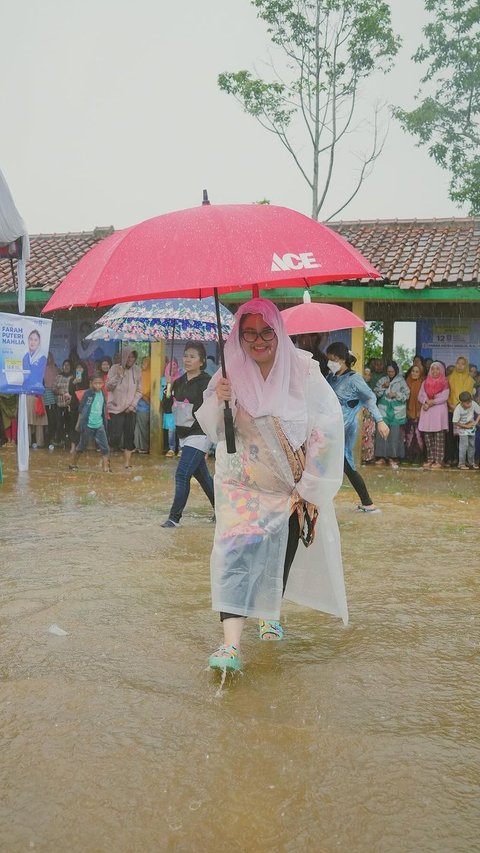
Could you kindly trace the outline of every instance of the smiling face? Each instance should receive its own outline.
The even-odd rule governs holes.
[[[101,370],[105,373],[107,373],[109,371],[110,367],[110,365],[108,361],[107,360],[103,360],[101,363]]]
[[[415,379],[419,379],[421,375],[420,367],[416,365],[414,365],[411,370],[410,373],[410,377],[415,380]]]
[[[458,372],[464,372],[466,368],[466,361],[463,357],[459,357],[456,362],[456,363],[455,367]]]
[[[396,373],[395,369],[391,366],[388,366],[386,372],[389,379],[393,379],[395,377]]]
[[[261,368],[262,374],[265,378],[274,363],[278,342],[275,332],[266,322],[261,314],[247,314],[242,318],[240,332],[241,346],[245,353]]]
[[[430,375],[435,379],[439,378],[441,375],[441,370],[440,366],[436,364],[432,364],[430,370]]]
[[[37,331],[32,331],[28,338],[28,348],[30,353],[32,354],[36,352],[40,345],[40,336]]]

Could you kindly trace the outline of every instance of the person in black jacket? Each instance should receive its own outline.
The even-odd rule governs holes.
[[[167,528],[178,527],[189,495],[191,476],[196,478],[213,507],[214,503],[214,493],[213,480],[208,470],[205,457],[210,443],[195,417],[195,413],[203,402],[203,394],[209,383],[211,377],[205,372],[206,352],[202,343],[188,343],[185,348],[183,358],[185,373],[174,382],[172,392],[174,398],[173,411],[175,417],[176,431],[181,450],[181,456],[177,467],[175,480],[176,484],[174,499],[167,519],[161,526]]]

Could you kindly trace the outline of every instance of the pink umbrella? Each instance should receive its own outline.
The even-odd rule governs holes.
[[[69,273],[45,307],[44,312],[87,305],[97,307],[126,301],[154,299],[167,296],[199,298],[215,294],[218,326],[220,330],[218,291],[233,292],[248,290],[258,296],[259,288],[300,287],[338,280],[381,277],[380,273],[342,237],[322,224],[288,208],[266,205],[210,205],[205,190],[203,204],[197,207],[162,215],[116,233],[102,241],[83,257]],[[235,452],[232,413],[225,404],[227,452]],[[226,376],[221,334],[219,334],[219,349],[223,375]]]
[[[334,304],[305,302],[286,309],[280,312],[289,335],[304,334],[330,331],[365,326],[364,321],[352,312],[345,308]]]

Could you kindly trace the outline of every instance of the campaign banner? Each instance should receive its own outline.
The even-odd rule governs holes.
[[[15,394],[44,394],[43,380],[49,349],[52,320],[21,315],[0,313],[0,393]]]
[[[480,366],[480,319],[459,318],[456,319],[422,320],[417,322],[417,352],[426,358],[431,358],[442,362],[447,366],[454,364],[459,356],[465,357],[467,361],[476,366]]]

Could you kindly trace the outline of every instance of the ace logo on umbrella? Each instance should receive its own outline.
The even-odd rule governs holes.
[[[275,253],[273,255],[271,269],[272,272],[278,272],[282,271],[320,268],[321,264],[316,259],[313,252],[304,252],[299,254],[293,253],[285,253],[282,257]]]

